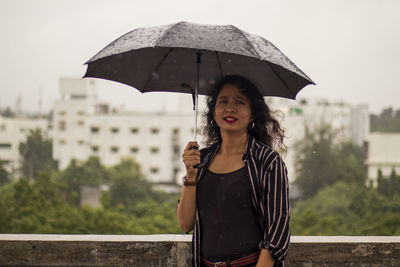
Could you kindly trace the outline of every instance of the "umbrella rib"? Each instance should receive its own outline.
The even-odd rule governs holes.
[[[218,51],[215,51],[216,55],[219,68],[220,72],[221,78],[223,77],[223,73],[220,59]]]
[[[283,84],[285,87],[289,92],[292,97],[295,97],[296,95],[296,94],[293,96],[291,91],[289,87],[287,85],[275,71],[270,64],[272,63],[266,60],[262,60],[260,61],[264,61],[267,63],[271,70],[275,75]],[[234,26],[231,26],[238,30],[245,40],[247,44],[251,47],[253,51],[257,56],[258,58],[256,59],[260,60],[260,56],[257,52],[253,45],[243,33],[240,29]]]
[[[272,64],[274,64],[270,62],[265,60],[266,64],[267,63],[271,70],[274,74],[282,83],[289,93],[291,97],[293,97],[294,100],[296,96],[296,94],[293,95],[293,94],[289,87],[288,86],[276,72],[271,65]]]
[[[166,35],[174,28],[178,26],[178,25],[183,23],[182,21],[180,22],[175,24],[171,24],[170,27],[166,30],[164,32],[155,43],[155,45],[156,45],[163,40]]]
[[[146,89],[148,84],[151,80],[153,76],[153,74],[158,72],[159,69],[163,63],[170,54],[172,52],[173,48],[169,48],[168,52],[165,55],[161,61],[160,59],[160,61],[154,72],[150,73],[150,74],[145,83],[143,88],[143,92],[146,92]]]
[[[245,40],[247,44],[251,47],[253,51],[252,51],[255,55],[256,53],[256,55],[259,60],[260,56],[257,52],[252,44],[248,39],[243,33],[242,30],[232,25],[232,27],[236,29],[242,36]]]

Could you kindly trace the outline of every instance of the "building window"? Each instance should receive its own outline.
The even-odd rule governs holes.
[[[115,128],[111,128],[111,133],[113,134],[117,134],[119,132],[119,128],[113,127]]]
[[[133,134],[137,134],[139,132],[139,128],[131,128],[131,133]]]
[[[83,126],[84,125],[84,121],[78,121],[78,123],[77,123],[79,126]]]
[[[6,127],[7,129],[6,124],[1,124],[0,128],[2,132],[6,131]]]
[[[59,121],[58,124],[58,128],[60,131],[64,131],[66,128],[66,122],[64,121]]]
[[[95,133],[93,134],[99,133],[100,129],[99,127],[92,126],[91,129],[91,133]]]
[[[0,143],[0,149],[11,149],[11,144],[9,143]]]
[[[94,152],[95,153],[99,151],[99,146],[92,146],[91,148],[93,153]]]
[[[119,147],[115,146],[114,146],[110,148],[111,152],[114,153],[118,153],[119,149]]]
[[[3,164],[6,165],[12,165],[12,161],[11,160],[3,159],[2,160]]]
[[[137,147],[131,147],[130,150],[132,153],[137,153],[139,150],[139,148]]]
[[[154,154],[158,153],[160,149],[157,147],[151,147],[150,150],[151,153]]]
[[[178,135],[179,133],[179,128],[173,128],[172,131],[173,135]]]
[[[173,149],[175,155],[179,155],[181,151],[180,146],[179,145],[175,145],[174,144]]]
[[[157,167],[150,167],[150,172],[154,174],[159,173],[159,168]]]
[[[57,113],[62,116],[66,114],[66,111],[62,110]]]
[[[59,144],[63,145],[67,143],[66,142],[65,140],[59,140]]]
[[[22,133],[25,132],[25,128],[20,128],[20,132]]]
[[[81,110],[76,112],[78,113],[77,114],[81,116],[85,115],[85,112]]]
[[[153,128],[150,129],[150,131],[152,134],[156,134],[159,133],[160,129],[158,128],[153,127]]]
[[[76,142],[80,145],[83,145],[84,143],[84,141],[83,140],[79,140]]]
[[[73,95],[72,93],[71,98],[72,99],[85,99],[88,97],[85,95]]]

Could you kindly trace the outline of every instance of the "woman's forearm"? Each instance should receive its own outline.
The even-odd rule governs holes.
[[[183,186],[182,192],[180,200],[177,211],[178,220],[181,228],[186,232],[190,232],[193,228],[195,218],[196,200],[196,187],[194,186]]]
[[[262,249],[256,267],[273,267],[274,263],[274,261],[268,249]]]

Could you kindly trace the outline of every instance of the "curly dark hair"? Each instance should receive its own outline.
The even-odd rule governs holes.
[[[276,149],[277,148],[286,152],[287,149],[283,142],[284,138],[284,131],[281,127],[279,121],[272,116],[272,112],[265,102],[263,97],[259,92],[255,84],[245,77],[238,75],[228,75],[217,81],[207,97],[207,109],[203,115],[206,125],[203,129],[203,133],[206,138],[206,144],[209,145],[221,141],[221,137],[219,128],[215,121],[212,124],[213,116],[218,96],[222,88],[227,84],[236,86],[240,89],[241,93],[249,98],[252,112],[252,120],[255,124],[253,128],[248,127],[248,134],[254,137],[256,140],[261,142],[272,148]]]

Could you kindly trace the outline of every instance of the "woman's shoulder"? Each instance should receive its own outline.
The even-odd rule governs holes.
[[[260,141],[258,141],[254,139],[250,149],[254,157],[258,159],[259,161],[264,163],[264,166],[270,166],[273,162],[282,160],[281,156],[276,150],[264,143]]]

